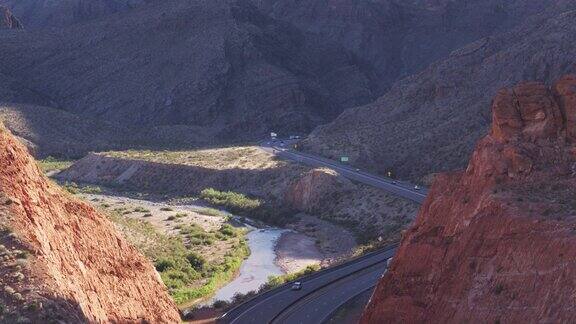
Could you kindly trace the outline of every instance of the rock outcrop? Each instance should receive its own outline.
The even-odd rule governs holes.
[[[18,19],[13,15],[9,9],[3,6],[0,6],[0,29],[23,29],[22,25]]]
[[[567,75],[550,88],[541,83],[532,82],[501,90],[493,101],[493,119],[491,132],[478,143],[466,170],[438,176],[413,226],[405,235],[390,270],[381,280],[362,318],[362,323],[477,323],[576,322],[573,300],[576,289],[576,205],[574,199],[576,184],[576,142],[574,124],[576,77]]]
[[[327,200],[335,201],[337,199],[331,199],[351,190],[354,189],[354,184],[331,169],[325,169],[314,169],[307,172],[293,182],[286,191],[285,199],[288,204],[297,210],[313,213],[319,212],[325,205]]]
[[[87,204],[72,197],[45,177],[27,151],[6,129],[0,127],[0,286],[4,289],[0,293],[0,322],[15,322],[27,319],[36,323],[58,322],[71,323],[138,323],[142,322],[161,323],[176,323],[180,320],[178,312],[159,276],[151,263],[117,233],[113,224]]]

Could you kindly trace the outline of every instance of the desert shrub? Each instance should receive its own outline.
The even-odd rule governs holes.
[[[159,209],[162,211],[173,211],[173,209],[169,207],[163,207]]]
[[[155,266],[156,270],[160,272],[165,271],[170,268],[176,267],[175,266],[175,262],[173,259],[167,258],[161,258],[155,262]]]
[[[149,213],[150,211],[150,210],[143,207],[139,207],[141,206],[134,208],[134,210],[132,211],[136,212],[145,213]]]
[[[195,252],[189,252],[186,257],[186,258],[192,267],[197,271],[202,271],[204,270],[207,263],[206,259],[197,253]]]
[[[212,188],[208,188],[203,190],[202,191],[200,197],[205,200],[215,205],[222,206],[234,213],[244,212],[256,209],[256,208],[260,207],[261,203],[260,200],[250,198],[242,194],[229,191],[225,192],[216,190]]]
[[[211,208],[198,208],[194,210],[196,213],[207,216],[211,216],[226,217],[226,214],[221,211],[217,209]]]
[[[220,309],[224,308],[228,306],[228,303],[225,301],[221,300],[217,300],[213,302],[212,306],[215,308]]]
[[[267,284],[263,285],[262,290],[266,290],[275,288],[284,284],[288,282],[296,280],[301,277],[308,275],[320,270],[322,268],[316,264],[314,265],[310,265],[301,271],[289,274],[277,276],[269,276]]]
[[[228,237],[233,237],[237,235],[237,232],[235,228],[229,224],[223,224],[219,230],[220,233]]]

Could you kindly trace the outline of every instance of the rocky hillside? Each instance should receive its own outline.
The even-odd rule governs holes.
[[[27,28],[36,29],[51,27],[61,27],[105,17],[112,14],[128,10],[146,2],[146,0],[92,0],[88,1],[82,0],[61,0],[57,1],[45,0],[0,0],[0,4],[12,9],[13,12],[23,21]]]
[[[13,323],[30,321],[36,323],[58,322],[63,323],[114,322],[118,323],[137,322],[172,323],[179,321],[179,314],[151,263],[140,254],[117,233],[112,223],[86,204],[75,199],[44,177],[24,146],[17,141],[4,128],[0,128],[0,280],[2,288],[0,295],[0,322]]]
[[[308,132],[315,126],[333,119],[346,108],[370,102],[374,97],[369,76],[342,47],[268,16],[247,1],[182,1],[170,0],[155,4],[148,4],[109,17],[50,31],[32,30],[15,35],[0,34],[0,57],[5,63],[0,68],[0,73],[52,100],[41,104],[87,117],[144,128],[154,126],[200,128],[205,133],[222,140],[259,139],[272,130],[291,132]],[[185,142],[175,134],[171,139],[175,142]],[[17,103],[30,103],[20,96]]]
[[[99,119],[83,117],[63,110],[44,106],[20,104],[0,104],[0,121],[4,121],[6,127],[16,136],[28,145],[34,155],[40,157],[53,156],[51,157],[81,158],[85,156],[87,152],[109,150],[114,149],[139,148],[143,147],[168,149],[201,145],[208,145],[213,143],[202,128],[190,127],[153,127],[146,129],[135,127],[124,126],[118,123],[107,122]],[[182,142],[176,144],[171,140],[177,136]]]
[[[546,11],[554,12],[568,7],[569,1],[548,0],[544,1],[514,0],[510,1],[494,0],[475,1],[463,0],[450,1],[446,0],[381,0],[369,1],[347,0],[331,1],[303,0],[259,0],[261,7],[273,17],[290,23],[302,30],[318,34],[324,39],[340,44],[357,58],[363,68],[375,76],[376,85],[379,94],[386,90],[397,80],[420,71],[432,63],[447,56],[454,50],[481,38],[505,32],[534,15]]]
[[[418,180],[427,174],[463,167],[473,149],[473,145],[488,129],[490,117],[487,108],[491,98],[499,88],[527,79],[550,82],[564,74],[575,72],[573,57],[576,53],[571,45],[576,38],[576,29],[572,23],[576,15],[574,11],[564,12],[564,9],[574,9],[575,1],[544,1],[531,3],[547,4],[541,15],[533,16],[508,32],[480,39],[451,53],[447,58],[432,64],[424,70],[394,84],[390,91],[370,105],[348,110],[332,123],[317,128],[310,137],[306,149],[330,157],[349,156],[359,166],[370,168],[383,174],[389,170],[400,176]]]
[[[426,322],[441,323],[484,322],[501,323],[538,322],[572,322],[576,320],[572,300],[576,287],[576,266],[573,262],[576,252],[574,188],[576,183],[576,76],[565,76],[551,88],[535,81],[499,91],[492,105],[492,127],[489,134],[478,143],[466,170],[443,175],[438,177],[414,225],[405,235],[390,270],[381,280],[363,316],[362,323],[415,323]]]
[[[4,6],[0,6],[0,29],[22,29],[22,25],[20,22],[12,13],[8,8]]]
[[[330,122],[346,109],[371,103],[386,92],[399,79],[414,74],[466,44],[487,36],[498,35],[532,19],[533,15],[555,13],[574,6],[574,0],[513,0],[404,1],[394,0],[354,1],[200,0],[196,1],[110,0],[86,1],[0,0],[0,4],[8,5],[31,28],[24,32],[0,32],[0,101],[54,108],[86,118],[146,129],[159,129],[162,141],[181,147],[197,145],[197,136],[224,142],[261,139],[273,130],[282,134],[307,133],[319,125]],[[366,140],[379,135],[401,148],[406,142],[391,140],[414,138],[414,130],[405,125],[421,125],[434,115],[428,107],[431,101],[429,87],[435,84],[421,84],[416,77],[407,82],[414,90],[412,110],[405,108],[409,100],[391,100],[374,106],[411,111],[416,107],[428,113],[414,114],[418,120],[403,123],[405,117],[379,112],[371,119],[369,114],[350,112],[333,125],[315,132],[312,148],[329,154],[342,149],[351,150],[350,155],[362,155],[360,162],[371,165],[412,167],[403,153],[386,154],[394,160],[383,160],[379,145]],[[455,128],[460,134],[470,127],[482,128],[482,121],[472,117],[465,125],[452,121],[453,126],[437,127],[438,145],[446,152],[447,139],[460,138],[446,131]],[[371,133],[372,127],[389,123],[399,124],[390,134]],[[353,143],[342,142],[339,125],[362,125],[345,131]],[[158,137],[137,137],[145,146]],[[482,64],[481,58],[469,62],[471,70]],[[396,97],[403,86],[394,86],[390,97]],[[523,37],[510,37],[512,43],[520,42]],[[461,160],[457,157],[448,160],[448,164]],[[479,94],[491,90],[479,87]],[[421,140],[412,147],[425,146]],[[446,125],[437,119],[430,123]],[[458,79],[451,79],[450,84],[458,84]],[[359,115],[350,121],[349,114]],[[455,101],[447,107],[458,107]]]

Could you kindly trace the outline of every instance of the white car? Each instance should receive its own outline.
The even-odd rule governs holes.
[[[391,264],[393,260],[393,258],[389,258],[387,261],[387,268],[390,267]]]
[[[414,190],[419,190],[422,188],[420,186],[416,185],[414,186]]]

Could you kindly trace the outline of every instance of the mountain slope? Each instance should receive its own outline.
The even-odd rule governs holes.
[[[291,132],[307,132],[316,125],[334,118],[345,108],[367,103],[374,98],[368,78],[342,48],[268,17],[246,1],[172,1],[143,5],[110,18],[48,31],[28,31],[16,35],[0,34],[0,58],[7,63],[0,66],[0,72],[52,99],[55,107],[80,115],[138,127],[186,125],[205,128],[210,135],[227,140],[260,138],[272,130]]]
[[[23,22],[28,28],[35,29],[39,29],[51,27],[61,27],[105,17],[112,14],[128,10],[145,3],[145,0],[60,0],[56,1],[46,0],[0,0],[0,4],[11,9]]]
[[[576,265],[573,261],[576,254],[576,206],[573,200],[576,177],[576,124],[576,75],[563,77],[552,89],[541,83],[532,82],[499,91],[492,105],[493,121],[490,133],[479,142],[465,171],[449,173],[438,177],[412,228],[405,235],[389,271],[380,281],[363,316],[362,323],[481,323],[572,322],[576,320],[572,299],[576,290]]]
[[[174,323],[180,320],[178,312],[152,264],[116,232],[113,224],[87,204],[73,198],[45,177],[22,144],[18,143],[4,128],[0,126],[0,255],[0,280],[2,284],[0,322],[14,323],[26,320],[38,323],[59,322],[63,323],[126,322],[137,322]]]
[[[454,50],[481,38],[507,31],[533,16],[547,11],[554,12],[570,8],[570,1],[488,0],[481,1],[471,0],[430,1],[410,0],[378,0],[374,1],[336,0],[260,0],[260,6],[274,18],[289,22],[300,29],[320,35],[322,38],[341,45],[348,51],[356,56],[363,67],[373,75],[377,83],[376,87],[380,95],[399,79],[423,70],[430,64],[447,56]]]
[[[576,38],[576,29],[572,23],[576,13],[571,11],[549,18],[533,17],[510,32],[482,39],[451,53],[449,57],[432,65],[423,71],[397,82],[390,91],[372,104],[348,110],[332,123],[316,128],[306,145],[307,150],[332,157],[347,155],[358,165],[383,173],[390,170],[399,176],[417,179],[430,173],[462,167],[472,150],[474,142],[485,133],[489,122],[487,107],[493,94],[501,87],[526,79],[550,82],[561,75],[575,71],[573,58],[576,53],[572,44]]]
[[[152,1],[108,0],[88,1],[0,0],[18,13],[31,28],[23,32],[0,33],[0,100],[11,103],[30,104],[60,109],[82,117],[140,128],[161,127],[165,134],[191,128],[216,141],[227,142],[261,139],[273,130],[282,134],[307,133],[318,125],[330,122],[346,109],[370,103],[383,94],[400,78],[420,71],[436,60],[446,57],[451,51],[479,38],[504,32],[540,13],[556,12],[574,6],[574,1],[489,0],[425,1],[379,0],[375,1],[329,0],[316,1],[238,0]],[[189,145],[191,136],[174,136],[171,143],[177,146]]]

